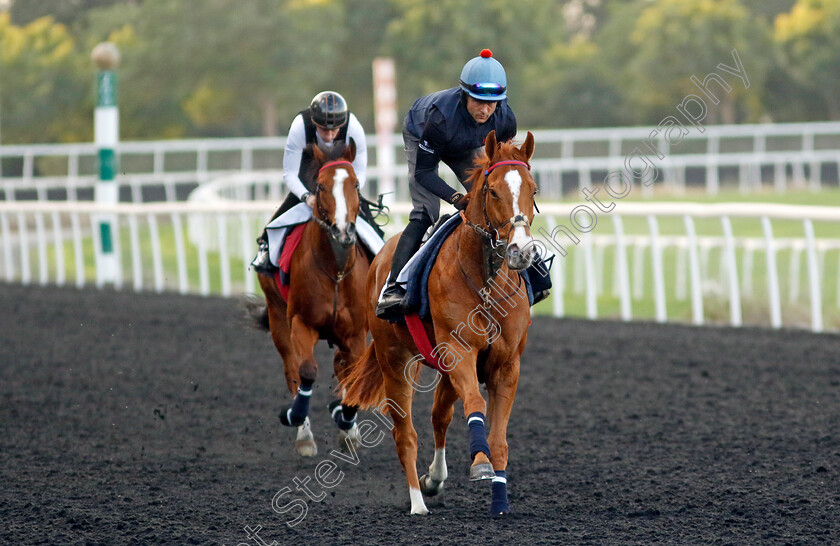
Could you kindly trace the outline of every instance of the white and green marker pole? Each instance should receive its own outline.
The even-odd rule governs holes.
[[[98,150],[99,168],[99,181],[95,188],[95,202],[102,204],[116,204],[118,200],[118,186],[116,182],[117,163],[116,150],[119,140],[119,116],[117,104],[117,75],[115,70],[119,62],[119,51],[113,43],[102,42],[93,49],[92,59],[98,70],[96,77],[96,105],[94,113],[94,139]],[[114,238],[116,234],[116,217],[104,214],[98,216],[99,245],[96,252],[97,287],[107,283],[117,283],[117,263],[114,250]]]

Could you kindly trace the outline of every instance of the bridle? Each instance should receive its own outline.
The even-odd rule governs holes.
[[[504,160],[493,164],[484,171],[484,177],[482,185],[482,210],[486,227],[471,222],[467,219],[464,211],[459,212],[465,224],[469,226],[479,235],[483,238],[490,247],[494,249],[498,247],[502,244],[499,240],[499,230],[511,224],[513,228],[530,226],[531,222],[529,222],[525,216],[520,214],[512,217],[502,224],[494,227],[487,212],[487,196],[488,190],[487,179],[491,172],[498,167],[509,165],[522,166],[530,171],[530,165],[526,162],[515,160]]]
[[[340,232],[335,222],[329,224],[322,218],[329,218],[327,211],[322,207],[320,199],[321,184],[317,183],[315,189],[315,195],[317,214],[313,214],[312,218],[321,228],[325,230],[334,243],[341,244],[339,240]],[[339,284],[347,277],[351,269],[348,265],[349,260],[345,260],[345,262],[335,277],[318,261],[315,261],[321,271],[334,283],[334,296],[332,318],[332,323],[334,327],[337,319],[337,309]],[[352,162],[345,160],[330,161],[319,168],[318,175],[327,168],[339,165],[348,165],[352,167]],[[332,244],[334,255],[337,249]],[[337,256],[335,261],[339,262]]]
[[[313,220],[323,229],[324,229],[333,240],[339,241],[340,232],[334,220],[330,225],[323,218],[329,218],[329,214],[323,207],[320,200],[320,195],[322,187],[320,183],[316,183],[314,194],[315,195],[317,214],[313,214]],[[319,168],[318,175],[327,168],[339,165],[348,165],[352,167],[352,162],[345,160],[330,161]],[[357,187],[358,190],[358,182]]]

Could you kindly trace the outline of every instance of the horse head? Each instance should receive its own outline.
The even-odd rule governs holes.
[[[534,136],[528,132],[525,142],[519,147],[507,142],[497,142],[495,131],[490,131],[485,140],[485,157],[481,161],[481,167],[473,174],[476,178],[471,197],[470,207],[472,215],[483,214],[484,230],[498,250],[504,244],[504,257],[509,269],[522,270],[530,266],[536,255],[534,240],[531,234],[531,225],[534,216],[537,187],[531,174],[528,162],[534,153]]]
[[[349,144],[331,158],[326,155],[317,145],[312,150],[318,170],[314,193],[316,202],[313,212],[316,221],[327,231],[332,241],[345,248],[353,246],[356,241],[356,228],[355,224],[359,208],[359,183],[352,165],[356,152],[355,141],[351,138]]]

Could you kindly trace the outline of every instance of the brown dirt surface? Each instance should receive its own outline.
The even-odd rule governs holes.
[[[838,544],[840,533],[840,336],[797,332],[535,318],[531,329],[509,431],[509,492],[513,513],[502,519],[489,518],[490,484],[468,482],[467,429],[459,403],[448,435],[448,479],[442,497],[427,499],[429,516],[408,516],[408,491],[389,433],[379,446],[358,450],[359,463],[338,460],[336,430],[326,409],[334,383],[328,349],[319,345],[320,374],[309,413],[319,446],[318,456],[304,460],[293,452],[294,431],[280,426],[276,414],[292,399],[285,389],[280,361],[266,333],[247,328],[236,300],[0,284],[0,543],[7,544],[313,544]],[[433,394],[418,393],[414,402],[421,474],[432,460],[433,444],[428,416]],[[316,467],[325,460],[338,465],[340,481],[327,490],[315,482]],[[298,499],[308,512],[296,527],[287,525],[300,511],[273,511],[272,500],[287,487],[276,508]],[[307,479],[314,501],[295,487]]]

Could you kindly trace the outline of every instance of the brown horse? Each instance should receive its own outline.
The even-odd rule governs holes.
[[[364,351],[368,327],[364,312],[365,282],[370,262],[366,252],[357,244],[355,224],[359,207],[359,186],[352,165],[356,150],[352,140],[337,160],[331,160],[316,146],[311,147],[318,170],[314,193],[316,200],[312,218],[304,227],[301,242],[291,258],[288,302],[282,297],[274,278],[258,274],[260,285],[265,295],[268,326],[274,343],[282,359],[288,388],[295,399],[280,415],[281,424],[298,427],[296,450],[303,456],[317,455],[317,448],[310,428],[308,415],[310,394],[317,375],[318,365],[314,357],[314,347],[321,338],[335,346],[334,373],[339,379],[343,378],[349,364],[359,358]],[[349,436],[355,443],[358,432],[353,419],[346,419],[335,401],[330,408],[340,430],[339,439]]]
[[[419,479],[416,467],[417,435],[412,423],[411,408],[417,370],[412,368],[419,350],[404,323],[391,324],[376,317],[374,311],[380,291],[387,278],[397,238],[392,238],[374,259],[367,281],[367,310],[373,341],[341,384],[346,390],[342,404],[388,411],[394,423],[393,433],[400,461],[407,476],[412,514],[428,514],[422,495],[433,496],[440,491],[447,476],[445,457],[445,437],[456,400],[462,399],[471,439],[470,480],[493,479],[491,513],[509,512],[506,490],[507,443],[506,431],[518,381],[521,354],[524,350],[530,318],[527,290],[516,272],[529,267],[536,253],[529,229],[533,218],[536,187],[527,163],[534,151],[534,138],[530,132],[520,148],[510,143],[497,143],[494,131],[485,139],[485,155],[476,159],[476,168],[466,186],[471,188],[469,205],[462,215],[464,221],[444,242],[429,278],[430,317],[422,321],[434,347],[433,356],[440,360],[445,372],[440,376],[434,396],[432,419],[436,451],[428,474]],[[478,386],[485,381],[489,397],[489,414]],[[490,420],[489,438],[485,438],[484,415]]]

